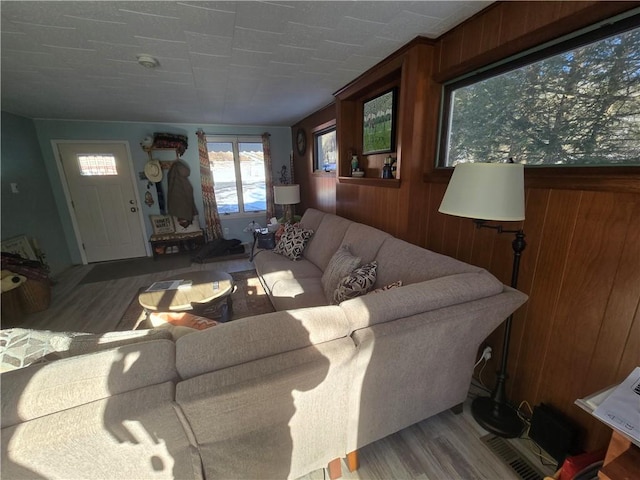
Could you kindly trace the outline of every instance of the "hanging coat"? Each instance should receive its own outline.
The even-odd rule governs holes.
[[[192,223],[194,216],[198,214],[193,195],[193,188],[189,181],[190,169],[188,165],[182,160],[176,160],[168,171],[168,211],[170,215],[177,217],[180,225],[186,228]]]

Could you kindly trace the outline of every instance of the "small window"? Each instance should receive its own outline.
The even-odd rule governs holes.
[[[262,140],[215,137],[208,137],[207,149],[214,182],[214,188],[219,214],[235,214],[261,212],[266,211],[266,182]]]
[[[535,166],[571,166],[640,165],[640,31],[636,17],[619,19],[619,24],[607,24],[578,36],[560,41],[451,82],[444,87],[439,166],[450,167],[461,162],[505,162],[511,157],[517,162]]]
[[[77,157],[81,176],[109,176],[118,175],[115,156],[111,154],[79,154]]]
[[[336,127],[333,126],[314,133],[314,170],[317,171],[331,172],[336,170],[337,158]]]

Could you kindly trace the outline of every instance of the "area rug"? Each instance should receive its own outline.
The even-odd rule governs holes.
[[[230,273],[236,286],[236,290],[232,293],[233,307],[232,320],[250,316],[273,312],[273,307],[258,278],[255,270],[246,270],[248,271],[234,272]],[[135,293],[129,305],[125,311],[115,330],[133,330],[137,328],[146,328],[146,319],[143,310],[138,301],[138,294],[147,288],[144,287]],[[220,301],[212,308],[207,310],[206,316],[214,320],[221,318],[226,307],[226,301]]]
[[[95,264],[92,268],[78,284],[92,283],[155,273],[189,267],[192,263],[189,255],[176,254],[176,255],[166,255],[155,260],[151,257],[146,257],[124,260],[105,262]]]
[[[240,253],[221,256],[211,257],[202,259],[197,261],[194,259],[194,263],[211,263],[238,259],[242,259],[249,258],[250,254],[246,252]]]

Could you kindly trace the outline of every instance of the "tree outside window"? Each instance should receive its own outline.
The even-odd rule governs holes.
[[[460,162],[503,162],[509,159],[529,165],[552,166],[640,165],[640,28],[635,28],[516,68],[503,65],[498,74],[490,69],[481,81],[455,81],[445,87],[445,99],[448,110],[440,151],[440,166],[452,166]]]

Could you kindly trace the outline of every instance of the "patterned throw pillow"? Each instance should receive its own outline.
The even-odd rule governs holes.
[[[395,288],[401,287],[403,284],[402,279],[397,281],[383,287],[373,290],[367,293],[378,293]]]
[[[343,301],[363,295],[370,291],[375,283],[377,274],[377,262],[373,261],[358,268],[342,279],[338,284],[333,296],[333,303],[338,304]]]
[[[279,241],[272,252],[280,254],[294,261],[299,259],[309,239],[313,234],[314,230],[306,230],[294,225],[287,224]]]
[[[321,281],[326,298],[331,303],[333,299],[334,293],[339,281],[350,273],[359,266],[362,258],[353,256],[350,251],[349,245],[345,244],[338,249],[333,255],[322,275]]]

